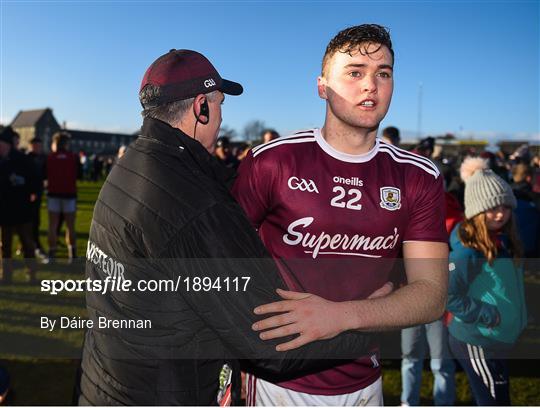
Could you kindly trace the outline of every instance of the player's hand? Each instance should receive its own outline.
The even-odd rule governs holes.
[[[264,340],[266,340],[299,334],[295,339],[277,346],[277,351],[288,351],[302,346],[313,341],[329,339],[334,337],[344,331],[349,330],[350,318],[347,302],[333,302],[312,294],[289,291],[278,289],[278,293],[284,300],[260,306],[254,310],[255,314],[260,315],[272,313],[281,313],[257,322],[251,327],[256,331],[263,331],[260,336]],[[393,286],[392,282],[388,282],[370,295],[367,299],[372,299],[385,296],[392,292]]]
[[[259,315],[273,313],[282,313],[255,323],[252,327],[254,331],[263,331],[260,335],[261,339],[268,340],[298,334],[299,336],[288,342],[280,344],[276,347],[276,351],[286,351],[300,347],[313,341],[333,338],[343,331],[347,330],[345,318],[344,302],[332,302],[315,295],[278,289],[278,293],[284,300],[260,306],[255,309],[254,313]]]

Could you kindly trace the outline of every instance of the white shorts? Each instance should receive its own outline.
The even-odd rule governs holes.
[[[318,395],[303,393],[284,388],[256,377],[247,373],[246,380],[246,405],[249,406],[383,406],[383,400],[382,377],[379,377],[376,381],[365,388],[349,394],[333,395],[329,396],[325,395]]]
[[[48,197],[47,202],[48,211],[58,213],[76,213],[76,198],[66,198]]]

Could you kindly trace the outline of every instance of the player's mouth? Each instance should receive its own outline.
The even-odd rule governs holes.
[[[377,103],[375,100],[371,99],[367,99],[362,101],[357,105],[364,110],[373,110],[376,108],[377,104]]]

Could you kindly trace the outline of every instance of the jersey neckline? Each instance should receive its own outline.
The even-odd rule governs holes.
[[[338,151],[327,142],[322,135],[320,128],[315,128],[314,131],[315,139],[320,148],[326,153],[336,159],[342,161],[352,163],[362,163],[370,161],[378,152],[379,148],[379,138],[376,138],[374,147],[366,153],[357,155],[349,154],[342,152]]]

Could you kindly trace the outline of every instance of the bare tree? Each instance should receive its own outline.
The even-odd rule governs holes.
[[[243,138],[247,141],[256,141],[260,139],[262,131],[265,129],[265,125],[263,121],[259,120],[252,120],[246,124],[243,130]]]
[[[221,127],[219,131],[219,137],[227,137],[232,140],[236,138],[237,136],[237,131],[234,129],[226,125],[225,125]]]

